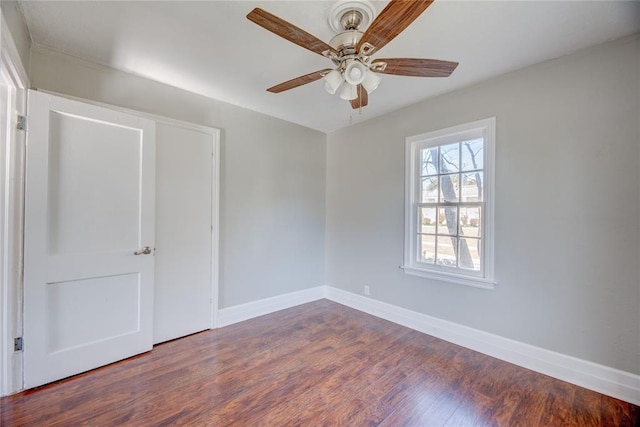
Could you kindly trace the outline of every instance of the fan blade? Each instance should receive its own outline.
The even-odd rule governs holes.
[[[277,85],[267,89],[267,91],[274,93],[279,93],[291,89],[313,82],[322,78],[327,73],[331,71],[331,69],[325,69],[298,77]]]
[[[456,62],[444,61],[432,59],[402,58],[392,58],[388,59],[377,59],[372,62],[372,67],[375,67],[375,64],[383,62],[387,64],[385,69],[381,71],[375,70],[376,72],[386,74],[405,76],[428,77],[448,77],[455,69],[459,64]]]
[[[286,21],[274,15],[259,8],[254,8],[247,16],[248,19],[264,28],[281,37],[313,52],[320,54],[328,50],[336,54],[338,53],[330,46],[314,36]]]
[[[364,43],[369,43],[379,50],[392,40],[411,24],[420,14],[430,6],[433,0],[391,0],[389,4],[384,8],[378,16],[367,29],[357,46],[358,53]]]
[[[361,84],[357,86],[358,96],[359,97],[355,99],[350,101],[351,105],[353,109],[357,109],[368,105],[368,93]]]

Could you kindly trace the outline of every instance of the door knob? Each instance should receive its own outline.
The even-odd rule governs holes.
[[[134,252],[134,255],[146,255],[151,253],[151,248],[148,246],[146,246],[144,247],[138,251]]]

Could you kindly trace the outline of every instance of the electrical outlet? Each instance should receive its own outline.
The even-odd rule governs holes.
[[[369,296],[370,294],[370,286],[368,285],[364,285],[364,294],[365,296]]]

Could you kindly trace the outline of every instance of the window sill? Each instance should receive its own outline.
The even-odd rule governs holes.
[[[466,276],[457,274],[433,271],[407,266],[401,266],[400,268],[407,274],[413,275],[421,277],[439,280],[457,284],[490,290],[493,290],[497,284],[494,280],[490,280],[485,278]]]

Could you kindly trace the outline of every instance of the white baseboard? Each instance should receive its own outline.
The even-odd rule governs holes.
[[[325,286],[318,286],[320,287],[311,288],[243,304],[226,308],[218,309],[217,327],[222,327],[267,314],[302,304],[325,298]]]
[[[640,375],[630,373],[548,350],[426,315],[332,287],[326,287],[325,295],[327,299],[410,328],[491,356],[609,396],[611,396],[640,406]]]

